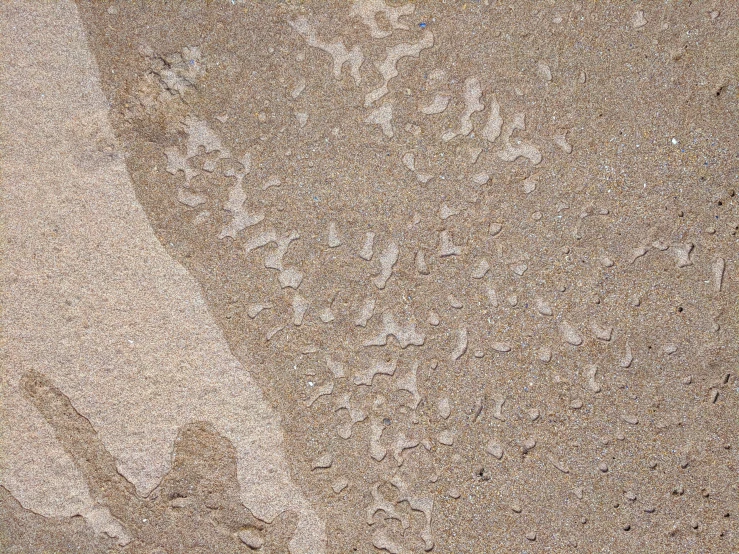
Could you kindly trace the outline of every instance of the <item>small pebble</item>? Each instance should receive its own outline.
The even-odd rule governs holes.
[[[570,406],[573,409],[579,409],[583,407],[583,403],[581,399],[575,399],[571,401]]]
[[[604,462],[602,462],[598,464],[598,469],[603,473],[607,473],[609,469],[607,464]]]
[[[525,536],[527,540],[531,541],[535,541],[537,537],[537,536],[536,532],[532,531],[528,532],[527,532]]]

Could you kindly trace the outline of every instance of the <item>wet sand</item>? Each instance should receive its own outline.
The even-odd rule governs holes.
[[[386,4],[381,0],[351,3],[151,2],[10,3],[4,6],[3,149],[3,444],[0,545],[8,552],[456,552],[737,551],[739,406],[739,270],[739,20],[730,3],[648,3],[613,6],[589,3],[482,2]]]

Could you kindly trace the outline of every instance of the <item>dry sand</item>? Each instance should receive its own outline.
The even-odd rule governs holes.
[[[2,448],[0,460],[0,549],[4,552],[292,552],[736,552],[739,548],[739,114],[739,16],[732,2],[383,2],[33,2],[2,3],[2,266]]]

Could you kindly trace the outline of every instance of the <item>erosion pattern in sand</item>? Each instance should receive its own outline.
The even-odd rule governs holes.
[[[229,346],[282,418],[287,467],[302,496],[325,524],[328,552],[616,551],[731,551],[737,548],[738,304],[739,213],[735,191],[739,183],[737,83],[739,39],[736,14],[726,5],[650,4],[613,8],[585,2],[498,5],[486,3],[388,5],[381,0],[302,6],[241,3],[176,6],[81,3],[80,10],[138,199],[162,245],[198,281]],[[137,455],[136,444],[120,429],[87,415],[96,411],[75,398],[118,460]],[[211,420],[229,440],[235,414],[217,413]],[[170,451],[146,454],[165,471]]]
[[[108,120],[108,108],[74,3],[64,2],[49,5],[21,2],[3,8],[5,47],[8,65],[3,86],[3,232],[5,251],[2,268],[3,296],[3,414],[2,485],[26,508],[45,516],[83,516],[94,529],[117,538],[120,545],[126,545],[139,535],[108,503],[106,487],[92,488],[89,475],[74,456],[76,447],[60,437],[66,430],[60,415],[34,405],[40,394],[61,407],[68,401],[93,427],[105,450],[116,460],[110,479],[118,472],[130,482],[141,497],[151,494],[171,467],[173,446],[179,430],[192,422],[208,422],[235,447],[242,501],[258,517],[268,521],[290,509],[300,515],[291,551],[309,553],[323,550],[323,526],[289,477],[285,461],[278,416],[270,409],[248,371],[233,357],[222,332],[209,313],[199,286],[181,265],[173,261],[158,242],[135,195],[118,144]]]

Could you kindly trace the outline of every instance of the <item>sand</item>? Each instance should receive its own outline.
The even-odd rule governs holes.
[[[738,549],[739,323],[739,17],[730,3],[450,2],[61,2],[44,4],[18,0],[2,5],[2,344],[2,456],[0,460],[0,549],[9,552],[466,552],[733,552]]]

